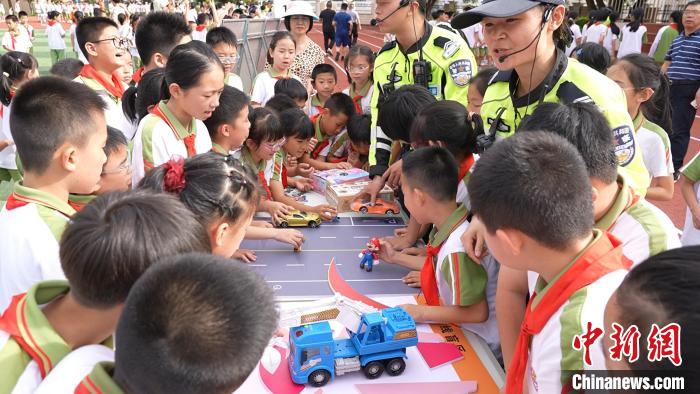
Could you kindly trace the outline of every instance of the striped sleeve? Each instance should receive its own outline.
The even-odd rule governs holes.
[[[273,163],[272,174],[270,180],[271,182],[275,181],[277,182],[281,182],[282,170],[283,165],[284,161],[284,155],[280,149],[275,154],[273,158]]]
[[[143,120],[146,122],[142,130],[141,139],[141,145],[143,162],[144,172],[148,172],[159,164],[155,163],[153,151],[153,134],[154,128],[159,119],[155,116],[151,116],[149,115],[147,119]]]
[[[451,292],[449,296],[442,294],[440,295],[443,300],[451,300],[453,305],[467,306],[472,305],[486,298],[487,273],[482,266],[472,261],[465,252],[455,252],[447,255],[443,260],[441,264],[441,273],[444,280],[448,285]]]
[[[700,154],[698,154],[684,167],[681,170],[682,174],[693,182],[697,182],[700,178]]]

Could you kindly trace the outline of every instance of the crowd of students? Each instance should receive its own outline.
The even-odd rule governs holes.
[[[312,206],[288,196],[289,190],[310,191],[312,174],[318,170],[361,168],[376,172],[377,126],[392,146],[387,166],[372,182],[393,185],[410,221],[407,227],[380,241],[379,259],[410,269],[403,282],[422,289],[426,304],[402,305],[417,322],[453,323],[480,336],[507,370],[506,392],[560,392],[570,385],[574,371],[626,368],[640,374],[656,369],[694,370],[700,362],[694,332],[700,320],[696,305],[700,282],[697,265],[700,212],[695,184],[700,178],[700,158],[684,167],[683,193],[690,205],[682,242],[668,216],[650,202],[672,198],[674,169],[669,146],[668,82],[652,57],[633,53],[611,59],[608,51],[595,52],[582,45],[567,58],[557,35],[567,19],[561,0],[523,1],[526,9],[498,0],[498,16],[485,5],[456,16],[451,25],[479,22],[497,68],[476,68],[474,57],[453,59],[442,76],[465,101],[448,100],[436,90],[402,80],[389,92],[374,70],[378,57],[370,48],[355,44],[343,58],[350,87],[339,93],[336,69],[325,63],[313,67],[310,92],[290,70],[297,43],[287,31],[274,34],[267,50],[268,69],[259,72],[247,93],[235,72],[238,38],[227,28],[210,26],[198,31],[179,13],[153,12],[139,18],[131,33],[142,66],[130,74],[130,48],[117,21],[104,17],[76,18],[75,43],[86,61],[57,60],[50,76],[39,77],[37,60],[28,52],[13,50],[1,56],[0,224],[0,392],[233,392],[249,376],[277,328],[277,313],[269,285],[242,262],[256,261],[255,251],[240,248],[243,239],[273,239],[301,250],[303,233],[254,219],[256,212],[265,212],[277,223],[295,210],[315,212],[328,221],[338,216],[333,205]],[[674,338],[682,355],[682,366],[671,356],[658,358],[642,343],[637,358],[609,356],[615,327],[637,327],[643,340],[676,324],[682,327]],[[456,42],[439,47],[445,59],[467,48],[467,38],[440,22],[423,30],[426,38],[436,29]],[[530,36],[518,37],[525,50],[497,46],[493,38],[537,30],[538,46],[528,53]],[[410,18],[424,18],[423,2],[416,0],[395,8]],[[606,330],[596,345],[579,345],[592,327]],[[381,8],[380,30],[404,39],[402,31],[391,31],[390,15]],[[585,84],[595,80],[606,92],[593,93]],[[691,388],[698,378],[686,373],[686,385]],[[545,87],[534,88],[539,77]]]

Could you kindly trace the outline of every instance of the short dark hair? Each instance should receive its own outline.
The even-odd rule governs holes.
[[[140,57],[146,66],[150,64],[154,53],[160,53],[168,58],[171,52],[180,42],[184,36],[191,34],[191,29],[183,17],[174,13],[164,12],[150,12],[139,23],[135,33],[135,43]]]
[[[76,40],[82,52],[86,59],[89,59],[89,55],[84,45],[89,42],[96,42],[100,37],[102,33],[106,28],[111,26],[118,29],[117,23],[111,19],[106,17],[87,17],[89,18],[84,18],[78,22],[76,29]]]
[[[28,17],[28,15],[26,11],[23,10],[19,12],[18,15],[19,18],[26,16]]]
[[[411,187],[418,188],[437,201],[444,202],[456,201],[457,190],[459,181],[458,176],[458,165],[453,156],[446,149],[435,146],[433,147],[426,147],[417,149],[404,156],[402,160],[402,176],[405,182]]]
[[[441,141],[453,156],[460,157],[475,151],[477,133],[474,129],[469,115],[464,105],[456,101],[444,100],[428,104],[420,111],[411,124],[410,141],[420,144],[426,144],[430,141]]]
[[[535,109],[531,116],[524,119],[519,127],[517,132],[540,131],[545,131],[557,134],[565,138],[577,148],[586,166],[589,176],[606,184],[610,184],[617,181],[618,165],[614,149],[614,139],[612,131],[605,117],[597,107],[591,104],[583,103],[575,103],[567,105],[556,103],[544,103]]]
[[[258,145],[265,140],[272,141],[280,140],[284,135],[284,130],[277,114],[266,108],[262,107],[257,107],[249,115],[251,125],[248,139],[249,139]]]
[[[138,188],[177,194],[179,198],[195,215],[198,220],[208,225],[217,219],[223,218],[233,223],[237,222],[247,214],[252,215],[257,206],[259,195],[257,188],[257,178],[253,171],[229,155],[224,157],[216,152],[207,152],[186,159],[183,166],[185,185],[181,190],[171,190],[167,180],[168,170],[164,164],[147,173],[139,184]]]
[[[241,112],[244,108],[248,107],[250,101],[247,95],[234,87],[226,85],[223,90],[219,99],[219,105],[214,111],[210,117],[204,121],[211,137],[216,136],[218,128],[222,125],[232,122]]]
[[[276,94],[266,102],[265,107],[279,114],[284,111],[288,109],[298,108],[296,102],[290,97],[285,94]]]
[[[484,153],[476,163],[468,184],[472,212],[480,218],[489,233],[505,228],[518,230],[545,246],[557,250],[565,249],[574,241],[587,236],[592,230],[594,221],[591,186],[584,162],[575,147],[562,137],[548,132],[517,133],[513,136],[497,143]]]
[[[122,109],[126,117],[132,122],[137,123],[148,114],[148,109],[153,106],[159,103],[161,96],[161,92],[165,74],[165,68],[155,68],[142,75],[138,85],[129,87],[122,96]]]
[[[48,19],[52,20],[57,18],[60,14],[58,11],[51,11],[47,13],[47,15]]]
[[[348,4],[346,3],[342,3],[341,6],[341,10],[347,10],[348,8]]]
[[[223,72],[223,66],[220,60],[214,51],[208,45],[201,41],[193,40],[191,42],[177,46],[171,53],[165,68],[165,73],[161,89],[161,100],[170,99],[169,85],[175,83],[182,89],[186,90],[196,86],[199,82],[203,74],[218,66]]]
[[[315,132],[313,123],[303,111],[297,108],[292,108],[281,112],[279,116],[280,122],[283,125],[284,137],[288,138],[308,139],[312,138]]]
[[[482,97],[484,96],[491,78],[495,75],[498,69],[494,67],[486,67],[479,70],[478,74],[472,77],[469,81],[469,85],[474,85]]]
[[[284,94],[290,97],[295,100],[302,100],[306,101],[308,98],[308,94],[306,89],[301,82],[296,79],[292,78],[283,78],[278,80],[277,80],[274,86],[274,94]]]
[[[195,251],[207,252],[210,248],[207,232],[194,215],[175,198],[167,195],[141,191],[107,193],[94,200],[72,218],[62,235],[60,242],[60,258],[63,271],[71,286],[71,292],[80,303],[89,307],[108,308],[125,301],[128,294],[135,281],[157,260],[166,256]]]
[[[692,366],[700,364],[700,344],[695,334],[700,327],[700,315],[697,310],[696,301],[700,295],[700,267],[697,263],[697,257],[700,252],[700,246],[688,246],[662,252],[649,258],[631,270],[617,290],[615,300],[619,308],[621,319],[618,323],[626,327],[634,325],[640,329],[642,338],[647,338],[653,323],[662,328],[668,324],[675,323],[682,327],[679,340],[683,351],[683,365]],[[633,371],[644,371],[676,368],[668,359],[650,362],[647,346],[641,346],[638,361],[628,364]],[[686,387],[698,387],[698,374],[686,374]]]
[[[371,144],[371,116],[368,114],[354,114],[348,122],[347,127],[348,138],[354,143]]]
[[[196,20],[196,24],[201,25],[205,24],[209,18],[209,15],[205,13],[199,13],[197,16]]]
[[[80,72],[85,64],[81,60],[73,58],[65,58],[55,63],[50,69],[50,73],[55,76],[60,77],[67,79],[72,80],[79,76]]]
[[[104,149],[105,154],[109,157],[112,154],[118,151],[119,147],[125,147],[128,145],[128,141],[122,131],[116,128],[107,125],[107,138],[106,143]]]
[[[326,101],[324,104],[324,108],[328,109],[331,115],[335,115],[342,114],[346,115],[348,119],[355,114],[355,104],[351,98],[347,94],[341,93],[333,93]]]
[[[50,165],[54,153],[66,140],[82,146],[96,130],[95,116],[103,117],[106,106],[104,102],[96,92],[85,85],[55,77],[41,77],[26,82],[13,98],[10,116],[10,127],[15,144],[25,172],[43,173]]]
[[[115,381],[129,392],[210,393],[234,392],[246,379],[258,363],[277,325],[278,315],[270,288],[259,274],[242,265],[232,263],[230,259],[206,254],[192,253],[163,259],[148,270],[134,286],[130,293],[116,330],[119,345],[115,353]]]
[[[399,140],[410,142],[410,131],[412,122],[421,109],[427,105],[436,102],[435,98],[425,87],[417,85],[405,85],[400,87],[389,95],[381,107],[378,114],[377,123],[385,134],[393,140]]]
[[[206,39],[206,43],[212,47],[222,43],[237,48],[237,38],[234,32],[228,28],[224,27],[215,27],[207,32]]]
[[[12,14],[8,14],[10,15],[5,16],[5,21],[10,21],[10,20],[16,23],[19,21],[19,20],[16,15]]]
[[[606,48],[599,44],[594,42],[587,42],[574,49],[573,53],[575,54],[578,61],[594,69],[602,74],[606,74],[607,70],[611,63],[611,58],[609,53]]]
[[[122,13],[119,13],[117,17],[117,19],[118,23],[123,25],[125,22],[127,17],[126,14]]]
[[[321,74],[328,73],[333,75],[337,82],[337,74],[335,69],[332,65],[325,63],[321,63],[314,66],[314,67],[311,74],[311,80],[314,81],[320,73]]]

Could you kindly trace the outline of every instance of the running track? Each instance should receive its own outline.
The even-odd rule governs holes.
[[[653,202],[660,208],[668,214],[678,228],[682,230],[684,222],[686,206],[681,194],[680,187],[677,183],[672,201],[664,202]],[[368,26],[363,26],[359,35],[358,44],[369,46],[373,51],[377,51],[383,46],[383,34],[378,31],[376,27]],[[700,151],[700,128],[699,115],[696,115],[696,120],[691,131],[691,139],[688,153],[685,160],[685,164]],[[338,92],[346,88],[348,84],[345,71],[342,62],[326,57],[326,62],[333,65],[338,73],[339,77],[338,86]],[[323,48],[323,37],[320,22],[315,24],[311,32],[309,33],[311,38]]]

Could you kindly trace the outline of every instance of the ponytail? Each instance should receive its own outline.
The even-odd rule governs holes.
[[[27,73],[37,68],[37,61],[33,56],[27,53],[15,51],[10,51],[0,57],[0,102],[7,107],[10,104],[13,93],[13,88],[17,88],[17,86],[27,78]]]
[[[662,74],[658,65],[653,59],[645,55],[637,54],[630,54],[619,59],[618,62],[626,72],[630,81],[635,89],[651,88],[654,92],[651,98],[645,102],[641,104],[641,111],[647,119],[661,127],[668,133],[671,131],[671,111],[669,99],[669,82],[666,76]]]
[[[137,124],[141,119],[147,115],[149,109],[159,103],[162,95],[161,89],[164,79],[165,69],[159,68],[147,72],[143,75],[141,80],[137,86],[129,87],[122,96],[122,109],[127,119]]]

